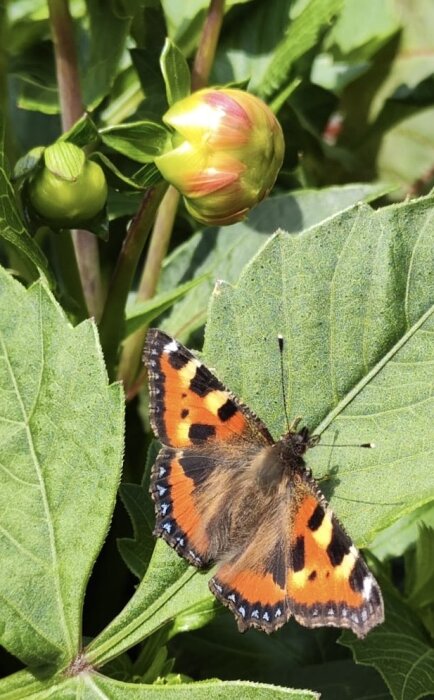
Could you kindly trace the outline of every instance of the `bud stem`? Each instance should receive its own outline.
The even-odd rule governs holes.
[[[203,28],[199,45],[195,57],[192,73],[192,87],[193,91],[203,88],[208,84],[209,77],[214,59],[224,15],[225,0],[211,0]]]
[[[139,209],[128,229],[110,284],[106,302],[99,327],[101,343],[103,348],[109,376],[113,379],[119,344],[122,338],[123,317],[127,299],[139,259],[153,224],[157,209],[167,188],[167,183],[164,182],[148,189],[143,196]]]
[[[79,119],[83,112],[77,56],[74,38],[74,31],[73,22],[69,8],[68,0],[48,0],[48,5],[55,55],[56,71],[61,111],[62,131],[66,131]],[[99,319],[102,310],[103,298],[103,292],[100,271],[98,242],[96,236],[87,231],[81,230],[72,231],[72,239],[84,297],[89,315]]]
[[[137,294],[137,301],[144,301],[153,297],[155,293],[163,261],[167,253],[180,196],[177,190],[170,185],[158,210],[155,220],[148,251]],[[118,371],[118,379],[123,380],[128,400],[132,398],[137,392],[134,384],[134,391],[130,396],[130,389],[134,382],[139,365],[147,330],[146,326],[135,332],[125,341],[120,359]]]

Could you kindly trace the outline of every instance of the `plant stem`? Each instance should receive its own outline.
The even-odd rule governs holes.
[[[105,305],[100,324],[100,337],[110,378],[113,379],[119,344],[122,337],[125,307],[140,255],[147,239],[157,211],[167,187],[167,183],[162,183],[146,190],[139,208],[128,230],[111,280]]]
[[[137,295],[137,301],[144,301],[153,297],[157,286],[163,261],[167,253],[175,219],[180,196],[177,190],[171,186],[166,193],[158,211],[153,230],[147,256],[142,273]],[[197,90],[206,85],[208,81],[213,62],[224,15],[225,0],[211,0],[203,28],[199,45],[195,57],[192,74],[192,89]],[[143,372],[139,376],[138,381],[135,381],[140,364],[140,360],[147,329],[143,328],[136,332],[126,340],[123,347],[118,370],[118,378],[123,380],[128,399],[132,399],[139,389],[144,378]]]
[[[77,56],[74,37],[74,27],[67,0],[48,0],[48,4],[55,54],[56,71],[61,111],[62,130],[66,131],[79,119],[83,112]],[[98,241],[95,235],[87,231],[81,230],[76,230],[71,232],[82,288],[89,314],[99,319],[102,310],[103,294],[100,271]]]
[[[152,298],[157,286],[162,263],[166,255],[171,236],[180,196],[178,192],[174,187],[170,186],[165,194],[158,211],[153,228],[148,251],[137,293],[137,301],[142,301]],[[118,376],[124,383],[128,399],[132,399],[136,392],[130,396],[129,391],[134,382],[139,366],[147,328],[144,327],[132,334],[124,343],[118,369]]]
[[[207,85],[215,55],[224,15],[225,0],[211,0],[206,18],[204,24],[199,45],[196,54],[193,66],[192,75],[192,89],[197,90]]]

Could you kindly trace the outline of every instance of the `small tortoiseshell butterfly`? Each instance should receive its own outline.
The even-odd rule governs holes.
[[[155,534],[164,538],[180,555],[199,569],[218,562],[218,568],[208,584],[214,595],[234,613],[241,632],[253,626],[269,633],[281,627],[291,616],[307,627],[332,626],[351,629],[360,638],[384,619],[383,604],[380,588],[357,550],[326,502],[303,459],[305,451],[318,442],[318,437],[311,437],[307,429],[290,430],[276,443],[264,424],[182,345],[159,330],[151,329],[148,333],[144,353],[150,384],[150,417],[153,428],[163,446],[153,467],[151,489],[156,511]]]

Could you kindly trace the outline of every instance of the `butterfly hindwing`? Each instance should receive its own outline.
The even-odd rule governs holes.
[[[287,591],[294,616],[301,623],[313,627],[329,625],[350,628],[358,637],[364,637],[370,628],[383,621],[384,615],[381,593],[378,585],[360,554],[321,494],[314,480],[303,474],[302,479],[307,488],[304,497],[300,502],[296,511],[292,531],[292,546],[298,549],[297,567],[292,564],[288,571]]]
[[[243,555],[221,565],[210,583],[211,590],[234,613],[241,631],[254,626],[268,633],[280,627],[293,615],[298,622],[308,627],[331,626],[350,628],[358,637],[364,637],[370,629],[384,620],[383,603],[379,587],[360,554],[326,503],[315,482],[308,474],[301,473],[294,477],[293,487],[297,494],[294,500],[281,499],[277,518],[287,529],[276,527],[272,519],[262,523],[257,535]],[[274,542],[264,548],[260,533],[263,528],[276,533]]]

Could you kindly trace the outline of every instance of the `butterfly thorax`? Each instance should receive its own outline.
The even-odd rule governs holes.
[[[257,482],[261,490],[265,492],[272,491],[278,487],[283,490],[293,482],[295,474],[305,472],[306,468],[305,462],[303,456],[310,445],[310,438],[306,429],[299,432],[290,431],[274,444],[267,447],[260,451],[253,463],[253,468],[257,476]]]

